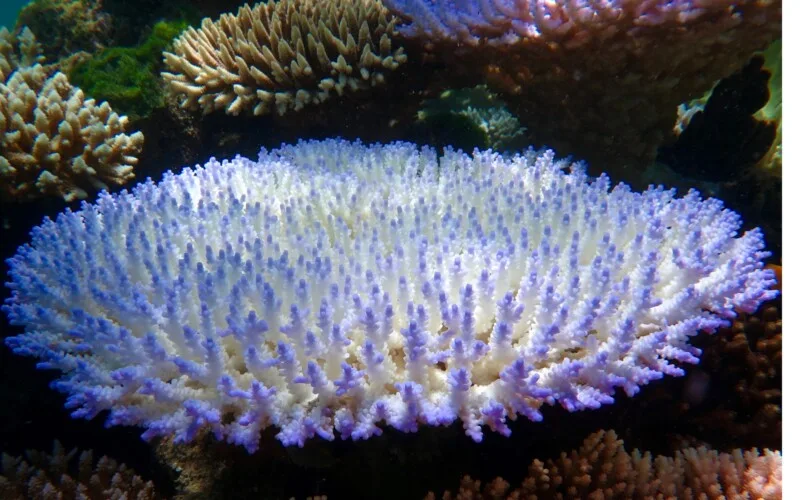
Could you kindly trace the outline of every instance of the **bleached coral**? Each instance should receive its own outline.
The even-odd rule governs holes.
[[[164,54],[167,71],[162,74],[171,92],[181,97],[183,107],[200,108],[206,113],[221,109],[234,116],[243,112],[258,115],[273,113],[281,114],[328,100],[334,94],[361,90],[384,83],[386,75],[407,60],[402,48],[393,48],[394,20],[379,0],[273,0],[253,6],[245,5],[235,14],[225,14],[216,23],[207,17],[199,30],[190,28],[176,40],[174,50]]]
[[[89,418],[110,409],[109,425],[146,425],[144,437],[173,436],[178,443],[191,440],[203,429],[254,452],[264,428],[276,426],[281,443],[301,445],[312,436],[364,439],[381,433],[381,423],[411,433],[421,425],[446,425],[460,418],[468,435],[481,441],[484,426],[508,436],[507,418],[541,419],[540,406],[558,403],[571,412],[611,403],[617,387],[632,395],[651,380],[684,372],[672,362],[696,362],[700,351],[687,343],[698,331],[713,331],[741,310],[751,310],[775,295],[773,273],[763,268],[762,234],[755,229],[737,236],[740,218],[715,199],[704,200],[694,191],[681,198],[658,187],[639,194],[622,185],[610,190],[609,178],[589,179],[578,164],[555,161],[552,152],[529,152],[512,157],[477,151],[471,155],[448,151],[438,159],[434,150],[403,143],[370,146],[330,140],[263,151],[257,161],[238,158],[166,176],[158,186],[150,182],[118,195],[102,194],[97,203],[46,221],[9,262],[11,296],[4,308],[12,324],[25,326],[27,332],[6,340],[16,353],[41,358],[40,367],[64,372],[54,387],[66,393],[73,416]]]

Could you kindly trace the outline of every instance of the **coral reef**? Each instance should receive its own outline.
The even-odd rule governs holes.
[[[60,72],[50,75],[37,61],[37,44],[29,31],[25,30],[19,38],[20,56],[15,57],[13,49],[14,39],[6,32],[0,32],[0,72],[6,80],[0,86],[0,198],[21,201],[47,195],[61,196],[67,201],[85,198],[90,190],[108,189],[109,185],[120,185],[133,178],[133,167],[142,148],[143,138],[142,133],[126,134],[127,118],[114,113],[108,103],[98,104],[95,100],[85,99],[82,91],[71,85],[66,76]]]
[[[136,47],[112,47],[103,50],[95,56],[75,66],[69,74],[70,81],[79,86],[90,97],[108,102],[116,109],[135,120],[149,116],[153,110],[164,105],[164,101],[159,74],[161,67],[161,54],[171,44],[173,39],[187,27],[185,23],[161,21],[155,24],[146,40]]]
[[[703,362],[699,368],[706,374],[708,391],[699,407],[692,411],[685,411],[681,417],[688,420],[698,433],[724,431],[724,436],[730,436],[738,442],[757,442],[779,447],[781,443],[782,351],[782,324],[780,308],[776,305],[767,304],[754,315],[741,314],[730,326],[719,330],[716,335],[700,339],[695,343],[704,350]]]
[[[33,0],[22,9],[17,19],[17,27],[29,27],[42,45],[43,52],[48,59],[57,60],[69,56],[74,53],[84,51],[92,53],[102,48],[111,37],[112,25],[111,16],[103,10],[103,0]]]
[[[3,453],[2,460],[2,474],[0,474],[0,497],[7,500],[40,499],[44,500],[69,499],[102,500],[150,500],[159,498],[152,483],[146,482],[123,464],[119,464],[108,457],[103,457],[95,463],[91,451],[79,453],[76,465],[73,460],[77,453],[77,448],[67,453],[59,443],[55,441],[52,454],[30,451],[26,452],[26,457],[12,457]]]
[[[407,60],[402,48],[393,48],[394,21],[378,0],[304,0],[295,2],[271,2],[241,7],[236,15],[226,14],[215,22],[206,18],[199,30],[190,27],[176,42],[173,51],[164,53],[167,70],[163,75],[171,91],[183,97],[183,107],[200,108],[206,113],[223,109],[229,114],[252,113],[258,115],[275,112],[282,114],[328,100],[332,95],[369,88],[384,83],[387,74]]]
[[[766,52],[757,54],[740,70],[717,83],[704,101],[686,104],[690,119],[675,142],[662,148],[659,152],[658,160],[680,176],[682,181],[698,188],[709,183],[707,193],[724,200],[727,205],[741,213],[745,219],[763,229],[770,248],[779,251],[781,247],[782,218],[781,163],[781,76],[780,65],[781,41],[776,41]],[[662,174],[648,177],[649,182],[662,183],[669,180]]]
[[[780,1],[726,0],[656,0],[644,2],[613,0],[604,2],[527,0],[512,3],[488,1],[435,2],[431,0],[386,0],[386,6],[405,21],[398,29],[408,48],[414,40],[426,48],[431,56],[446,62],[454,78],[474,79],[479,74],[508,102],[510,109],[531,132],[534,143],[552,146],[561,154],[574,154],[589,161],[592,167],[607,171],[633,182],[637,171],[654,160],[658,146],[670,139],[677,106],[707,91],[715,82],[739,69],[753,54],[780,36],[781,8]]]
[[[650,381],[684,372],[676,363],[696,363],[700,351],[688,343],[699,331],[714,331],[740,310],[749,311],[776,295],[773,271],[763,269],[762,235],[755,229],[737,236],[740,219],[717,200],[702,200],[695,191],[677,200],[672,192],[654,188],[639,194],[622,185],[611,190],[607,176],[590,181],[580,165],[554,161],[552,152],[529,151],[509,158],[488,152],[434,154],[433,150],[403,143],[384,146],[329,140],[263,151],[257,162],[240,158],[174,174],[117,195],[101,194],[97,203],[44,222],[9,262],[11,297],[3,308],[12,324],[25,326],[27,333],[6,339],[15,353],[41,358],[40,367],[64,372],[54,387],[68,394],[74,417],[90,418],[110,409],[108,425],[143,425],[145,438],[168,436],[187,443],[203,430],[255,452],[263,429],[274,426],[283,445],[302,445],[313,436],[364,439],[380,433],[383,423],[407,433],[423,425],[447,425],[460,418],[468,436],[481,441],[483,426],[508,436],[507,418],[541,419],[540,407],[557,403],[571,412],[611,403],[617,387],[632,395]]]
[[[463,479],[458,494],[445,493],[443,499],[497,499],[546,498],[567,499],[658,498],[755,498],[776,500],[782,498],[782,458],[780,452],[752,450],[748,451],[736,450],[731,453],[722,453],[703,447],[681,449],[673,457],[653,456],[648,452],[643,454],[637,450],[628,453],[614,431],[599,431],[588,437],[580,449],[545,462],[534,460],[523,483],[515,489],[500,477],[484,485],[468,476]],[[431,500],[437,497],[432,493],[427,498]]]
[[[484,149],[490,148],[496,151],[503,151],[523,149],[526,129],[521,126],[518,119],[507,110],[504,102],[494,93],[484,86],[478,86],[473,88],[453,89],[442,92],[437,98],[424,101],[422,109],[417,114],[417,135],[427,144],[438,146],[450,146],[456,149],[470,150],[475,148]]]
[[[30,67],[36,64],[44,62],[44,57],[41,53],[41,48],[32,31],[26,28],[21,29],[19,34],[15,35],[11,33],[5,28],[0,28],[0,81],[4,82],[8,80],[12,73],[21,67]]]
[[[127,119],[114,113],[106,102],[99,105],[93,100],[85,100],[82,91],[70,85],[65,75],[58,73],[48,78],[41,65],[16,71],[0,90],[0,196],[20,201],[46,195],[62,196],[66,201],[85,198],[89,191],[108,189],[109,185],[121,185],[134,177],[133,169],[143,142],[142,134],[125,135]]]

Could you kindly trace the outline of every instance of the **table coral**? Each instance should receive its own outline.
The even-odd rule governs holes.
[[[581,165],[555,160],[552,151],[530,151],[511,157],[477,151],[470,155],[449,150],[440,158],[432,149],[401,143],[383,146],[328,140],[263,151],[258,160],[215,161],[117,195],[101,194],[97,203],[45,222],[9,262],[11,296],[4,308],[12,324],[26,326],[26,332],[6,340],[16,353],[40,358],[39,367],[64,372],[54,387],[66,393],[75,417],[91,418],[110,409],[109,425],[145,425],[144,437],[170,436],[187,443],[203,430],[255,452],[263,429],[274,426],[283,445],[302,445],[311,437],[365,439],[381,433],[381,424],[412,433],[421,425],[447,425],[460,418],[467,435],[479,442],[485,427],[508,436],[507,419],[541,420],[540,407],[556,403],[572,412],[612,403],[618,387],[631,396],[650,381],[683,373],[677,362],[695,363],[700,352],[688,343],[699,331],[713,331],[735,316],[735,309],[749,311],[776,295],[773,272],[763,268],[763,238],[757,229],[738,234],[740,219],[717,200],[704,200],[694,191],[681,198],[658,187],[636,194],[623,184],[612,189],[607,177],[590,180]]]
[[[86,99],[82,91],[72,85],[62,72],[53,73],[40,64],[42,60],[38,43],[30,30],[22,30],[19,36],[13,36],[6,30],[0,30],[0,77],[4,79],[0,86],[0,199],[22,201],[49,195],[62,196],[65,201],[86,198],[89,191],[108,189],[110,185],[121,185],[134,177],[133,169],[143,144],[142,133],[126,134],[127,117],[116,114],[107,103],[98,103],[92,99]]]

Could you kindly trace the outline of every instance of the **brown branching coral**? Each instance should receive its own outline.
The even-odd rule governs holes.
[[[509,483],[499,478],[484,485],[468,476],[462,479],[460,491],[456,494],[445,492],[444,499],[511,499],[562,498],[598,500],[616,498],[744,499],[748,498],[777,499],[782,497],[782,458],[780,452],[766,451],[761,453],[754,449],[749,451],[736,450],[730,454],[722,453],[702,447],[678,450],[672,457],[652,455],[648,452],[627,452],[614,431],[599,431],[589,436],[580,449],[561,454],[557,459],[544,462],[535,459],[529,468],[528,475],[519,487],[513,489]],[[428,499],[436,498],[431,492]]]
[[[0,29],[0,81],[6,81],[13,71],[21,67],[28,67],[43,62],[44,58],[41,54],[41,47],[32,32],[27,28],[23,28],[18,35],[13,34],[4,27]]]
[[[40,64],[41,60],[38,44],[30,31],[24,28],[17,37],[4,30],[0,31],[0,199],[23,201],[47,195],[61,196],[67,201],[86,198],[90,190],[108,189],[109,185],[121,185],[134,177],[133,169],[143,145],[142,133],[126,134],[127,118],[114,113],[108,104],[85,98],[82,91],[71,84],[62,72],[52,73]]]
[[[378,0],[285,0],[241,7],[236,15],[226,13],[217,23],[205,18],[200,29],[190,28],[176,40],[174,53],[165,52],[165,60],[168,70],[162,74],[172,92],[182,96],[184,107],[201,109],[206,113],[221,109],[234,116],[243,112],[259,115],[275,112],[281,114],[328,100],[332,95],[369,88],[384,83],[387,74],[407,60],[403,48],[393,48],[394,20]]]
[[[733,437],[739,442],[743,441],[765,443],[772,446],[779,446],[781,442],[782,358],[782,322],[779,304],[768,304],[753,315],[739,315],[730,327],[721,329],[713,336],[699,340],[698,344],[704,351],[700,369],[710,374],[708,401],[680,418],[687,419],[698,432],[722,432]]]
[[[0,84],[0,196],[9,199],[24,200],[46,195],[60,195],[67,201],[85,198],[90,190],[108,189],[109,185],[121,185],[134,177],[133,168],[143,144],[143,135],[138,132],[131,135],[124,134],[128,118],[114,113],[108,103],[97,104],[94,99],[85,99],[83,92],[70,84],[66,76],[59,72],[49,77],[41,64],[17,70],[5,84]]]
[[[104,456],[95,463],[91,451],[85,451],[79,454],[76,463],[74,459],[78,452],[76,448],[66,453],[61,444],[55,441],[52,454],[33,451],[27,451],[25,457],[12,457],[3,453],[2,460],[2,474],[0,474],[0,498],[11,500],[37,499],[46,500],[74,499],[99,500],[150,500],[158,497],[152,482],[146,482],[126,466]]]

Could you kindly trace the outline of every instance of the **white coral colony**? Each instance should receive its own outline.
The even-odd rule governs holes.
[[[10,261],[12,295],[4,309],[14,324],[25,326],[25,333],[7,340],[16,353],[41,358],[40,366],[64,372],[56,387],[67,394],[74,416],[88,418],[110,409],[109,423],[146,426],[145,437],[168,436],[186,442],[207,428],[220,438],[256,451],[262,429],[275,425],[283,445],[300,445],[313,436],[363,439],[380,433],[383,425],[414,432],[418,425],[447,425],[459,418],[469,436],[479,441],[485,428],[508,435],[507,420],[521,415],[539,421],[541,405],[558,403],[571,412],[610,403],[617,386],[633,396],[648,381],[683,372],[673,361],[696,362],[700,351],[687,343],[699,330],[712,331],[740,310],[750,311],[772,296],[773,272],[763,269],[763,237],[757,229],[738,235],[739,217],[716,201],[654,188],[639,194],[622,185],[610,189],[608,178],[589,179],[579,165],[554,160],[551,152],[532,152],[508,158],[488,152],[447,152],[439,159],[433,150],[408,144],[372,145],[331,140],[283,147],[250,160],[215,161],[117,195],[102,194],[97,203],[44,222]]]

